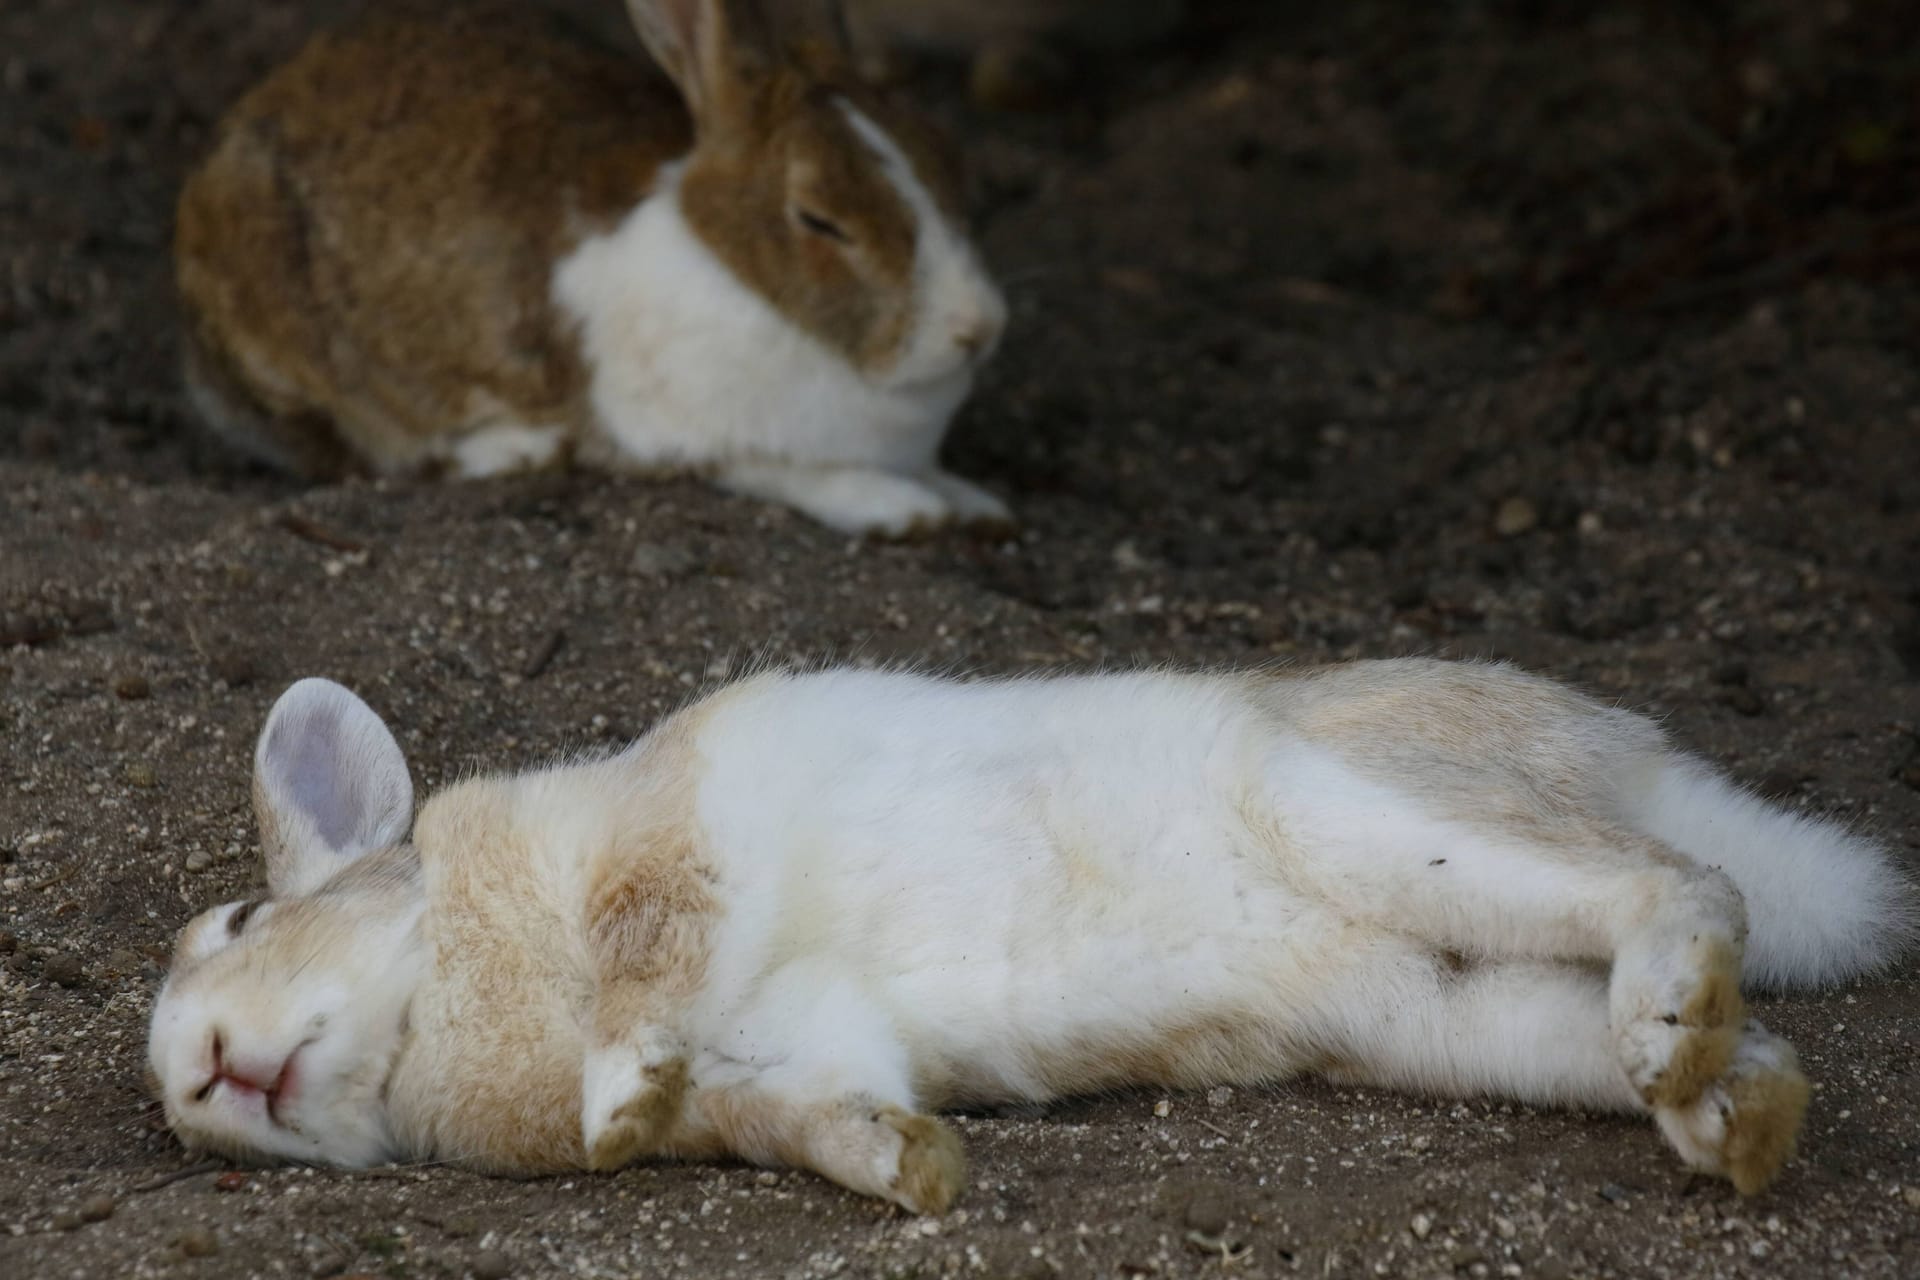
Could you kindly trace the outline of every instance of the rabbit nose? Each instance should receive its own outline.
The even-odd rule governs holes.
[[[211,1096],[216,1087],[223,1082],[267,1095],[275,1094],[285,1070],[285,1060],[271,1060],[260,1055],[237,1053],[230,1050],[228,1038],[219,1027],[212,1029],[210,1044],[211,1073],[205,1083],[194,1095],[195,1101],[204,1101]]]
[[[970,355],[978,355],[990,346],[997,334],[997,327],[989,317],[975,316],[958,321],[951,332],[954,343]]]

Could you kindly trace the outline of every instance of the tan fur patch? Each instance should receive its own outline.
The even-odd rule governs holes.
[[[1734,1079],[1730,1087],[1732,1114],[1729,1118],[1725,1154],[1728,1175],[1740,1193],[1754,1196],[1770,1185],[1793,1152],[1811,1092],[1807,1080],[1796,1069]]]
[[[749,1085],[703,1091],[697,1097],[708,1149],[722,1150],[756,1163],[809,1169],[862,1194],[887,1196],[919,1213],[942,1213],[964,1186],[965,1158],[956,1135],[937,1119],[853,1096],[796,1103],[758,1091]],[[872,1165],[878,1128],[899,1135],[899,1163],[892,1177],[876,1185]]]
[[[434,902],[431,924],[435,956],[430,999],[416,1000],[410,1046],[396,1069],[391,1093],[395,1118],[408,1126],[409,1148],[492,1170],[534,1172],[579,1168],[586,1162],[580,1122],[582,1036],[573,1011],[584,1005],[584,949],[569,948],[566,904],[550,896],[545,878],[530,874],[531,846],[515,817],[513,783],[483,779],[455,787],[431,799],[421,812],[414,834]]]
[[[880,1112],[881,1121],[900,1134],[903,1142],[898,1171],[890,1189],[897,1200],[918,1214],[944,1214],[965,1184],[966,1161],[962,1144],[950,1128],[935,1118],[889,1107]]]
[[[1741,958],[1738,950],[1722,939],[1708,939],[1693,946],[1689,958],[1701,976],[1699,986],[1677,1013],[1679,1024],[1693,1030],[1672,1052],[1667,1067],[1646,1091],[1650,1106],[1681,1107],[1695,1103],[1707,1087],[1724,1075],[1731,1063],[1739,1041],[1745,1005],[1739,988]]]
[[[609,1043],[640,1023],[666,1020],[697,991],[705,976],[714,917],[718,911],[714,873],[701,857],[693,812],[694,775],[687,731],[672,725],[666,735],[649,746],[637,767],[649,781],[644,801],[590,867],[584,917],[595,988],[594,1029],[598,1043]]]
[[[587,1152],[587,1168],[597,1171],[618,1169],[665,1146],[684,1106],[690,1082],[689,1068],[684,1061],[675,1059],[647,1071],[649,1088],[612,1112],[612,1124]]]
[[[808,1158],[809,1116],[789,1104],[746,1087],[702,1090],[697,1096],[706,1137],[712,1149],[729,1152],[754,1163],[800,1168],[813,1167]]]
[[[1700,987],[1679,1012],[1682,1023],[1689,1026],[1718,1027],[1738,1023],[1744,1016],[1744,1002],[1739,985],[1742,960],[1741,953],[1724,939],[1712,938],[1696,944],[1691,950],[1690,959],[1702,975]]]

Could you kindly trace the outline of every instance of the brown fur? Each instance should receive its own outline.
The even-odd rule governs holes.
[[[811,1169],[861,1193],[894,1199],[916,1213],[943,1213],[964,1185],[965,1161],[961,1145],[950,1129],[936,1118],[857,1097],[821,1102],[792,1102],[746,1085],[706,1090],[697,1095],[698,1129],[705,1132],[705,1143],[757,1163]],[[872,1156],[896,1142],[898,1155],[894,1174],[884,1182],[875,1182]],[[696,1137],[692,1151],[708,1150]]]
[[[340,33],[324,34],[240,101],[223,124],[212,155],[182,191],[176,233],[177,276],[199,362],[226,371],[220,391],[238,382],[305,470],[335,471],[343,452],[327,443],[329,431],[381,471],[418,466],[437,437],[467,422],[476,392],[524,422],[582,426],[584,382],[576,353],[547,301],[551,263],[585,232],[617,216],[644,194],[659,163],[689,145],[689,127],[669,88],[625,60],[565,38],[532,17],[482,11],[384,14]]]
[[[1736,1078],[1729,1088],[1731,1112],[1725,1150],[1728,1175],[1740,1193],[1754,1196],[1768,1187],[1792,1154],[1810,1095],[1809,1083],[1796,1069]]]
[[[929,127],[853,77],[828,43],[808,42],[808,57],[798,57],[753,4],[735,0],[677,0],[678,29],[665,30],[638,17],[648,6],[634,6],[637,24],[655,57],[680,86],[693,112],[701,138],[683,178],[682,199],[691,224],[715,254],[788,318],[863,370],[878,372],[890,363],[909,327],[917,227],[835,101],[847,101],[894,137],[945,215],[958,225],[964,220],[956,157]],[[823,217],[845,232],[849,244],[834,243],[797,222],[801,210]]]
[[[932,1116],[906,1112],[897,1108],[883,1108],[879,1114],[880,1122],[900,1133],[903,1143],[898,1172],[889,1188],[893,1196],[922,1214],[943,1214],[964,1185],[966,1164],[963,1148],[953,1131]]]
[[[690,1068],[684,1059],[675,1058],[647,1070],[647,1087],[614,1110],[608,1131],[588,1145],[587,1168],[597,1171],[616,1170],[671,1143],[671,1133],[680,1119],[691,1085]]]
[[[714,876],[695,844],[693,802],[696,779],[691,730],[685,718],[665,726],[650,739],[638,769],[648,782],[642,801],[619,821],[612,838],[589,867],[584,914],[594,984],[594,1028],[599,1044],[611,1043],[637,1024],[662,1022],[698,992],[710,955],[713,918],[719,909]]]
[[[1689,962],[1701,976],[1701,984],[1677,1013],[1678,1023],[1694,1032],[1674,1048],[1665,1071],[1647,1090],[1646,1100],[1652,1106],[1679,1107],[1693,1104],[1705,1089],[1725,1074],[1738,1045],[1745,1006],[1739,987],[1741,954],[1723,939],[1707,939],[1693,946]]]
[[[683,194],[690,221],[717,256],[794,322],[864,370],[884,369],[908,329],[915,226],[830,98],[843,93],[891,131],[950,217],[959,220],[959,185],[951,157],[918,122],[848,79],[819,80],[743,21],[742,49],[728,46],[710,60],[730,75],[723,93],[682,81],[703,108],[698,148],[684,101],[645,65],[577,39],[518,4],[490,3],[415,14],[403,5],[319,37],[240,100],[221,124],[212,153],[184,186],[177,209],[175,257],[190,376],[217,426],[269,461],[314,478],[363,470],[434,474],[450,441],[495,422],[555,428],[584,461],[605,457],[596,444],[578,340],[548,297],[553,268],[587,234],[607,229],[646,196],[662,163],[692,153]],[[789,207],[799,192],[810,209],[844,226],[854,243],[841,247],[799,227]]]

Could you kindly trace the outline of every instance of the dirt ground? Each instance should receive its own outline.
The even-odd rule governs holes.
[[[984,243],[1014,302],[1012,337],[952,436],[950,460],[1011,498],[1026,523],[1017,541],[868,546],[697,484],[559,476],[451,487],[299,487],[250,469],[197,434],[176,386],[166,256],[172,193],[224,102],[340,5],[279,0],[9,0],[0,10],[0,1014],[0,1275],[21,1276],[1594,1276],[1920,1275],[1920,967],[1762,1012],[1799,1046],[1818,1089],[1799,1157],[1778,1189],[1752,1202],[1682,1171],[1643,1122],[1290,1083],[1197,1096],[1125,1095],[960,1119],[974,1185],[945,1221],[914,1221],[806,1176],[697,1166],[515,1183],[447,1170],[192,1172],[141,1091],[144,1018],[175,928],[256,880],[246,775],[253,734],[284,684],[319,672],[353,684],[395,723],[423,784],[629,735],[749,655],[914,660],[984,671],[1429,653],[1507,656],[1663,716],[1673,732],[1788,804],[1845,816],[1920,866],[1920,23],[1902,3],[1206,3],[1176,45],[1087,75],[1074,106],[1034,119],[972,113],[951,71],[925,82],[975,156]]]

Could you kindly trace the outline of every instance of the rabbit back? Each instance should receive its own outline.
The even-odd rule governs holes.
[[[319,36],[240,101],[223,122],[212,153],[184,187],[176,215],[176,271],[185,312],[189,384],[210,420],[272,462],[321,477],[359,468],[394,472],[448,461],[452,441],[476,428],[519,428],[548,436],[527,446],[558,452],[572,440],[584,414],[581,360],[548,298],[553,263],[572,243],[630,209],[647,191],[659,166],[690,145],[690,125],[671,87],[637,60],[603,50],[526,11],[484,6],[427,16],[403,9]]]

